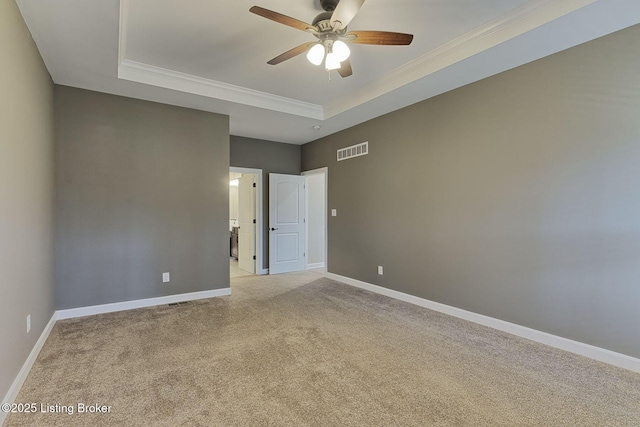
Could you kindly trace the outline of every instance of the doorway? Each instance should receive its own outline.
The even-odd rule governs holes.
[[[263,252],[262,243],[263,239],[262,226],[262,170],[245,168],[231,167],[229,177],[229,220],[230,242],[229,248],[230,266],[230,278],[257,274],[265,274],[263,267]]]
[[[302,175],[306,177],[306,184],[307,194],[306,201],[307,209],[306,234],[307,238],[306,243],[306,269],[321,271],[326,274],[327,268],[328,242],[327,237],[328,175],[328,167],[303,172]]]
[[[327,248],[327,189],[328,167],[304,172],[300,175],[269,174],[269,274],[275,274],[315,269],[324,274],[326,270]]]

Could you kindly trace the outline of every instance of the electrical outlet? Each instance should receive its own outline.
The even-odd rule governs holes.
[[[170,273],[168,272],[164,272],[162,276],[163,283],[167,283],[170,282]]]
[[[332,209],[332,211],[331,212],[333,217],[336,217],[337,215],[337,209]]]
[[[378,266],[378,273],[379,275],[383,275],[383,266]]]
[[[27,326],[27,333],[29,333],[31,329],[31,318],[30,314],[28,315],[27,316],[27,320],[26,318]]]

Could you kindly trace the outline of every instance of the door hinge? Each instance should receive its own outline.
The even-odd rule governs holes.
[[[253,187],[256,188],[256,183],[253,183]]]
[[[256,260],[256,256],[254,254],[253,259],[254,260]]]
[[[253,223],[256,224],[256,219],[253,219]]]
[[[306,253],[304,251],[303,253],[303,257],[306,257]]]

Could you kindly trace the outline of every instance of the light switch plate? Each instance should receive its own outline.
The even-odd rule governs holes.
[[[332,209],[332,211],[331,212],[333,217],[336,217],[337,215],[337,209]]]
[[[162,276],[163,282],[164,283],[170,282],[170,273],[168,272],[164,272]]]
[[[383,266],[378,266],[378,273],[379,275],[383,275]]]

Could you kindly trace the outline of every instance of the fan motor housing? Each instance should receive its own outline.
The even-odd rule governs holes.
[[[318,27],[321,32],[328,31],[332,29],[330,24],[330,20],[333,13],[334,12],[324,12],[320,14],[312,21],[312,25]]]
[[[324,11],[330,12],[334,11],[337,6],[339,2],[339,0],[320,0],[320,4]]]

